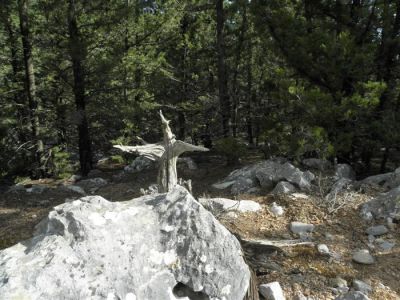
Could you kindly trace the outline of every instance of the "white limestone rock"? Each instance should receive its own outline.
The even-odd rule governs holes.
[[[285,297],[282,289],[279,283],[280,282],[270,282],[272,283],[264,284],[260,285],[259,288],[260,294],[267,300],[285,300]]]
[[[367,249],[361,249],[363,250],[359,250],[354,253],[352,259],[356,262],[362,264],[370,265],[375,263],[375,259],[374,258]]]
[[[6,249],[0,251],[0,299],[39,299],[43,300],[64,299],[70,300],[81,299],[147,299],[168,300],[177,298],[172,291],[179,282],[188,290],[208,298],[242,300],[249,286],[250,272],[242,257],[240,245],[236,238],[191,196],[184,188],[177,186],[170,193],[145,196],[125,202],[110,202],[99,196],[90,196],[55,207],[39,225],[33,238]]]
[[[277,205],[276,201],[275,203],[274,201],[271,205],[271,207],[269,209],[271,213],[275,216],[282,216],[284,214],[284,210],[282,206]]]
[[[291,222],[290,227],[290,228],[292,232],[297,234],[306,233],[310,233],[314,230],[314,226],[313,224],[309,224],[300,222]]]

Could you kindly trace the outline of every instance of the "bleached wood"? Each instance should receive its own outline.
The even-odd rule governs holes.
[[[178,184],[177,168],[176,167],[178,156],[185,152],[192,151],[208,151],[209,149],[200,146],[196,146],[176,139],[169,125],[170,121],[163,116],[162,111],[158,113],[160,115],[163,133],[163,142],[155,144],[147,144],[139,146],[132,146],[114,145],[114,147],[126,152],[135,153],[141,156],[143,156],[159,163],[159,169],[157,181],[159,186],[160,192],[168,192],[175,186]]]

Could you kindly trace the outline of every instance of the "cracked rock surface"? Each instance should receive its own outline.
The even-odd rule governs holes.
[[[110,202],[99,196],[90,196],[56,206],[39,225],[33,238],[6,249],[0,252],[0,299],[159,299],[176,299],[181,295],[175,291],[180,286],[203,299],[243,299],[249,285],[250,272],[241,255],[241,249],[238,240],[206,210],[183,188],[179,186],[167,194],[148,195],[125,202]]]

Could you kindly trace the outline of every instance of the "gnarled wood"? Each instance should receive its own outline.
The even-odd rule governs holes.
[[[160,115],[163,133],[163,142],[155,144],[148,144],[137,146],[132,146],[114,145],[114,147],[126,152],[135,153],[141,156],[143,156],[159,163],[159,170],[157,183],[158,183],[160,192],[168,192],[175,186],[178,184],[177,169],[176,167],[178,156],[185,152],[192,151],[208,151],[208,149],[200,146],[192,145],[176,139],[169,125],[170,121],[165,119],[165,118],[160,110]]]

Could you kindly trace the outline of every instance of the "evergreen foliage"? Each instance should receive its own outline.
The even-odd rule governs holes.
[[[375,163],[383,172],[389,163],[397,163],[400,146],[399,99],[400,1],[352,1],[210,0],[116,0],[112,1],[54,0],[3,0],[0,5],[0,166],[0,176],[68,176],[78,165],[85,176],[98,158],[109,153],[112,143],[135,144],[137,135],[152,143],[160,139],[157,113],[160,108],[166,113],[179,139],[190,139],[193,144],[205,143],[209,148],[216,140],[217,149],[233,161],[243,155],[244,149],[239,140],[260,148],[267,157],[279,155],[299,159],[306,157],[321,157],[356,164],[368,173]]]

